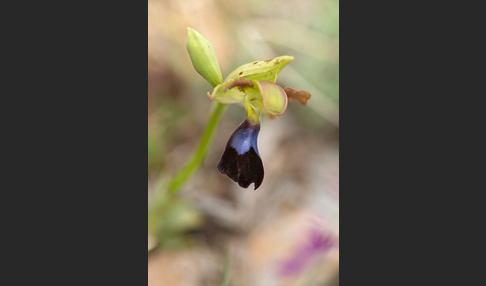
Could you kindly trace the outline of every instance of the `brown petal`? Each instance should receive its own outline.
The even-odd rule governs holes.
[[[285,89],[284,89],[287,95],[290,102],[294,102],[292,101],[297,100],[303,105],[307,105],[307,101],[311,98],[311,94],[310,93],[303,90],[298,91],[294,89],[289,87],[285,87]]]
[[[225,87],[223,91],[225,92],[229,89],[231,89],[235,87],[237,87],[241,90],[239,91],[243,91],[242,88],[245,87],[253,86],[253,82],[244,78],[241,78],[234,80],[229,86]]]

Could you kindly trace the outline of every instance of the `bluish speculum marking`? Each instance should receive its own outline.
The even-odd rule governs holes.
[[[232,136],[230,146],[234,148],[237,152],[239,156],[249,151],[252,146],[255,151],[259,155],[257,144],[257,142],[259,131],[259,126],[255,125],[250,125],[248,126],[240,126],[243,128],[236,131]]]

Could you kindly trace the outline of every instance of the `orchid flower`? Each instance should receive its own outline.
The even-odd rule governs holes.
[[[286,65],[294,59],[292,56],[280,56],[270,60],[262,61],[255,61],[242,65],[231,72],[223,82],[219,65],[212,46],[210,42],[195,30],[188,28],[187,48],[194,67],[198,73],[206,79],[214,88],[212,92],[208,92],[209,99],[224,104],[238,104],[246,109],[246,118],[233,132],[228,141],[218,166],[218,170],[246,189],[253,182],[255,191],[261,184],[264,176],[263,164],[258,151],[257,141],[260,128],[260,121],[262,113],[272,119],[286,111],[288,101],[298,100],[301,104],[306,105],[311,96],[308,92],[302,90],[298,91],[289,87],[284,89],[275,83],[280,72]]]

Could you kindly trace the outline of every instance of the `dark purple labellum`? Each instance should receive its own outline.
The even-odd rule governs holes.
[[[238,183],[240,187],[247,188],[253,182],[255,191],[262,183],[264,175],[264,171],[262,161],[258,152],[257,141],[260,128],[260,124],[253,125],[246,118],[235,130],[227,142],[225,150],[218,165],[218,169],[221,173],[225,174],[234,181]]]

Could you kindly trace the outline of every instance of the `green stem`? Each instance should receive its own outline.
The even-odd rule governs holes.
[[[173,200],[181,188],[201,164],[209,147],[217,126],[223,114],[227,107],[227,105],[216,102],[214,102],[211,109],[208,122],[197,146],[192,155],[181,170],[177,173],[169,183],[167,188],[162,187],[166,184],[161,184],[157,190],[152,202],[149,206],[148,213],[148,226],[149,234],[161,235],[161,231],[159,222],[166,210],[167,204],[172,198]]]
[[[181,188],[191,176],[195,172],[202,162],[207,152],[209,146],[214,135],[216,129],[223,114],[227,107],[227,105],[216,102],[214,102],[212,107],[210,113],[209,119],[201,139],[196,149],[193,153],[191,157],[184,167],[175,175],[169,184],[168,191],[172,194],[177,194]]]
[[[226,255],[225,261],[224,263],[223,276],[221,286],[229,286],[230,284],[230,271],[233,258],[233,253],[232,249],[228,249]]]

